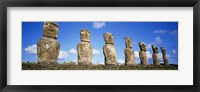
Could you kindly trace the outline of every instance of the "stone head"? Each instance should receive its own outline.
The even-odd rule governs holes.
[[[157,49],[156,45],[152,45],[153,54],[154,53],[158,53],[158,47]]]
[[[166,55],[166,49],[163,47],[161,47],[162,54]]]
[[[112,33],[107,32],[105,33],[104,34],[104,39],[107,45],[108,44],[114,44],[114,39]]]
[[[43,35],[44,37],[48,37],[57,39],[58,35],[59,27],[57,23],[53,22],[45,22],[43,28]]]
[[[82,30],[80,31],[81,41],[86,42],[90,42],[90,32],[87,30]]]
[[[139,46],[141,51],[146,51],[146,46],[143,42],[139,42]]]
[[[126,48],[132,48],[132,41],[130,37],[125,37],[125,40]]]

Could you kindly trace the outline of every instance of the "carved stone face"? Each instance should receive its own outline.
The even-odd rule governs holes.
[[[165,48],[161,47],[162,52],[165,56],[166,55],[166,51]]]
[[[140,42],[139,45],[141,51],[146,51],[146,45],[142,42]]]
[[[125,43],[127,48],[132,48],[132,41],[130,37],[125,37]]]
[[[82,30],[80,31],[81,41],[86,42],[90,42],[90,32],[87,30]]]
[[[105,33],[104,34],[104,39],[107,45],[108,44],[114,44],[114,39],[112,33],[107,32]]]
[[[152,45],[153,53],[158,53],[158,48],[154,45]]]
[[[55,38],[55,40],[58,36],[58,28],[59,30],[58,26],[59,27],[57,23],[53,22],[45,22],[43,28],[43,36],[46,37]]]

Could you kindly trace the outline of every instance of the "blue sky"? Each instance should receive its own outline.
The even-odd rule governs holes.
[[[77,62],[77,45],[80,41],[80,30],[82,29],[86,29],[90,31],[91,35],[91,43],[93,50],[93,59],[92,63],[95,64],[104,64],[103,47],[105,43],[104,39],[103,38],[103,34],[106,32],[110,32],[113,34],[115,46],[117,54],[117,62],[120,63],[124,63],[125,61],[124,51],[125,45],[124,37],[127,36],[131,37],[131,38],[133,42],[133,49],[135,54],[136,62],[136,63],[140,63],[139,56],[138,51],[139,53],[139,48],[138,44],[139,42],[143,42],[146,44],[147,48],[147,54],[149,59],[149,63],[151,64],[153,63],[152,56],[152,52],[151,45],[154,44],[159,48],[159,56],[161,60],[161,63],[163,63],[160,47],[164,47],[167,51],[169,62],[172,64],[178,64],[178,22],[57,22],[59,26],[59,30],[58,39],[57,39],[60,43],[60,52],[59,56],[58,63],[68,62],[70,61]],[[37,62],[37,47],[36,45],[38,42],[42,37],[43,30],[43,26],[44,22],[22,22],[22,61],[25,62],[29,61],[30,62]]]

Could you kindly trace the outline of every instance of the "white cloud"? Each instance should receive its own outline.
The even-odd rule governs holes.
[[[173,35],[177,35],[178,31],[176,30],[174,30],[169,34]]]
[[[159,43],[158,44],[162,42],[162,41],[158,35],[155,39],[155,43]]]
[[[158,56],[160,60],[163,60],[162,53],[158,53]]]
[[[139,58],[139,51],[134,51],[135,58]]]
[[[77,64],[78,64],[78,60],[77,59],[75,59],[73,60],[71,61],[74,62]]]
[[[101,54],[100,51],[101,50],[93,49],[92,51],[93,55],[97,55]]]
[[[27,47],[24,49],[27,54],[36,54],[37,52],[37,46],[38,45],[34,44],[32,45],[31,45]]]
[[[167,56],[168,58],[172,58],[171,57],[168,53]]]
[[[68,52],[64,51],[60,51],[59,54],[58,59],[65,59],[69,56]]]
[[[151,44],[147,44],[146,47],[146,49],[151,49]]]
[[[175,55],[176,51],[177,50],[172,50],[172,54],[173,52]]]
[[[152,58],[152,54],[148,51],[146,51],[147,56],[148,58]]]
[[[98,62],[98,64],[104,64],[104,62]]]
[[[118,59],[117,62],[117,63],[122,64],[126,62],[122,59]]]
[[[94,62],[91,64],[96,65],[100,65],[98,64],[104,65],[104,62]]]
[[[104,27],[106,25],[105,22],[93,22],[93,26],[92,24],[93,27],[98,29]]]
[[[75,62],[79,62],[78,61],[77,59],[75,59],[71,61]]]
[[[69,50],[69,53],[72,54],[77,54],[77,50],[73,48]]]
[[[156,30],[152,33],[155,34],[163,34],[167,32],[167,30]]]
[[[104,64],[104,61],[97,61],[96,59],[92,59],[92,64],[96,65],[100,64]]]

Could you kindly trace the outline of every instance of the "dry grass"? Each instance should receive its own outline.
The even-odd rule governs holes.
[[[178,66],[170,65],[166,66],[162,65],[159,66],[155,65],[146,65],[148,66],[141,65],[133,66],[117,65],[101,65],[103,64],[95,65],[78,65],[73,62],[69,62],[71,63],[55,64],[45,64],[29,63],[22,63],[22,70],[178,70]]]

